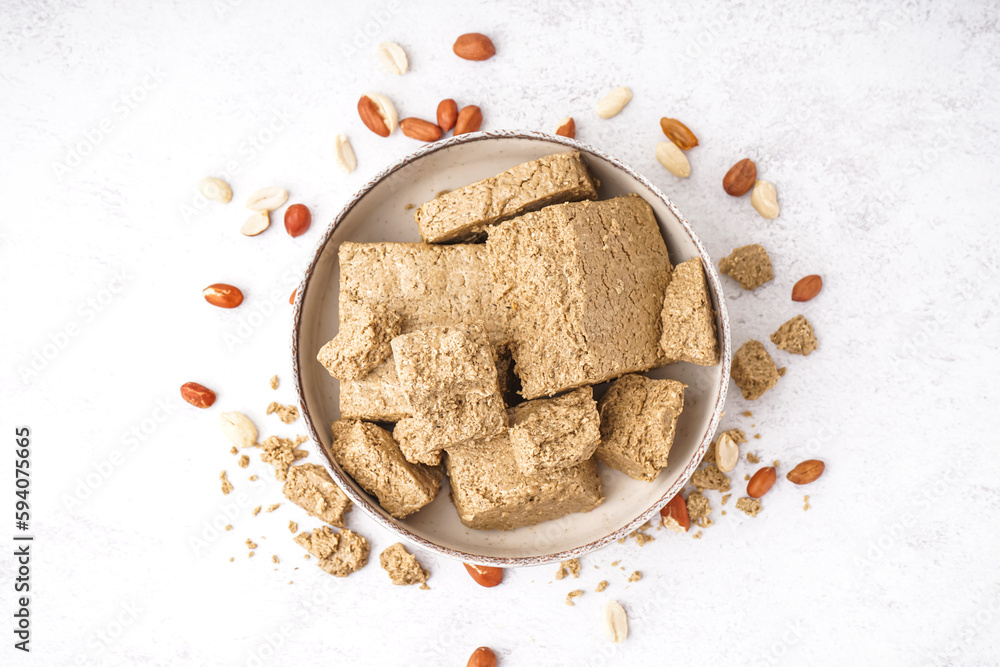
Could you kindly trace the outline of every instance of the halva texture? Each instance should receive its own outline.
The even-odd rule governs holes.
[[[402,543],[396,543],[383,551],[379,557],[380,565],[389,575],[393,585],[402,585],[425,584],[430,573],[423,569],[417,558],[406,550]]]
[[[511,340],[516,372],[522,382],[522,395],[528,400],[611,379],[627,373],[644,371],[665,363],[659,346],[664,293],[671,271],[667,250],[650,206],[638,196],[625,196],[609,200],[558,204],[503,223],[491,229],[487,245],[494,298],[503,316],[504,333]]]
[[[755,400],[777,384],[779,377],[778,370],[774,362],[761,342],[751,339],[742,345],[733,357],[731,375],[733,380],[741,390],[744,398],[748,400]]]
[[[600,420],[592,387],[584,387],[553,398],[527,401],[510,410],[511,441],[514,456],[521,473],[530,474],[540,469],[571,467],[589,459],[593,454],[600,440]]]
[[[666,358],[672,361],[682,361],[710,367],[718,363],[719,357],[715,319],[708,290],[703,265],[698,257],[676,265],[666,290],[661,316],[662,322],[661,348]]]
[[[590,511],[602,503],[603,498],[594,460],[590,459],[574,467],[542,470],[530,475],[521,474],[515,462],[508,433],[504,431],[501,435],[474,447],[459,448],[446,454],[446,466],[451,486],[452,498],[462,523],[470,528],[508,530],[557,518],[569,513]]]
[[[326,469],[317,464],[302,464],[289,468],[287,475],[287,479],[283,487],[283,493],[289,500],[303,508],[311,515],[337,527],[343,527],[345,523],[345,513],[351,509],[351,502],[333,481]]]
[[[367,540],[362,536],[348,529],[335,532],[326,526],[321,526],[313,531],[300,533],[293,539],[318,560],[318,566],[329,574],[339,577],[345,577],[361,568],[367,563],[369,548]]]
[[[337,463],[368,492],[376,496],[381,506],[392,516],[402,519],[433,501],[440,489],[440,472],[406,461],[398,446],[389,433],[375,424],[351,420],[339,420],[332,425],[332,439],[330,451]]]
[[[738,282],[743,289],[752,290],[773,279],[773,271],[770,259],[765,249],[760,244],[752,244],[734,249],[730,255],[721,259],[718,264],[721,272],[728,275]]]
[[[390,341],[400,333],[400,316],[393,311],[374,309],[365,304],[361,304],[355,310],[350,320],[343,321],[338,335],[321,349],[317,358],[333,377],[341,379],[357,379],[363,377],[369,373],[391,354]]]
[[[549,205],[586,199],[597,199],[596,186],[578,152],[548,156],[516,166],[498,175],[440,195],[419,207],[414,214],[421,237],[426,243],[441,243],[482,240],[488,227],[530,211],[535,211]]]
[[[666,466],[670,449],[674,439],[677,420],[683,410],[685,384],[672,380],[656,380],[638,375],[627,375],[613,382],[599,403],[601,441],[595,454],[599,461],[638,480],[653,481],[662,467]]]
[[[807,356],[819,346],[812,326],[804,316],[798,315],[783,324],[770,337],[771,341],[780,349],[796,354]]]
[[[438,246],[419,243],[345,243],[339,248],[340,277],[339,314],[341,326],[350,321],[364,320],[366,311],[393,312],[399,316],[399,333],[404,334],[432,326],[482,322],[492,345],[506,342],[499,313],[491,297],[485,245],[460,245]],[[405,398],[399,392],[394,363],[387,358],[365,376],[341,382],[340,391],[341,416],[374,421],[396,421],[410,414]]]
[[[399,336],[391,343],[401,389],[411,405],[413,428],[400,433],[402,452],[411,460],[417,459],[411,453],[428,453],[497,435],[508,427],[504,402],[500,394],[494,357],[484,327],[479,324],[434,327]]]

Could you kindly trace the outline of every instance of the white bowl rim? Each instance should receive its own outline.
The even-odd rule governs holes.
[[[388,531],[419,547],[465,563],[501,567],[524,567],[541,565],[576,558],[599,549],[625,537],[648,521],[671,499],[681,491],[703,458],[718,428],[724,411],[732,356],[730,323],[720,277],[706,249],[686,218],[668,196],[645,177],[618,159],[597,148],[570,138],[529,130],[493,130],[460,135],[428,144],[393,163],[376,174],[356,192],[340,211],[317,244],[312,258],[297,289],[294,302],[291,346],[293,381],[314,449],[322,455],[326,468],[341,489],[366,515]],[[452,146],[479,141],[505,138],[534,140],[560,144],[606,162],[640,183],[666,206],[682,225],[696,248],[705,268],[709,286],[715,298],[722,336],[721,347],[722,380],[715,398],[715,405],[709,425],[696,451],[675,482],[658,500],[628,523],[601,538],[574,548],[540,556],[502,557],[473,554],[442,546],[415,534],[394,520],[383,515],[371,505],[371,501],[355,491],[345,475],[326,452],[307,406],[301,376],[299,338],[302,321],[302,303],[320,256],[341,222],[364,196],[394,172],[423,157]]]

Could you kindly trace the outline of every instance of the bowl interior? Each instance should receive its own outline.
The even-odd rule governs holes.
[[[496,132],[467,135],[432,144],[378,175],[352,200],[327,232],[297,295],[293,349],[296,381],[308,425],[337,481],[360,508],[390,530],[418,545],[465,561],[509,566],[539,564],[578,555],[608,543],[640,525],[681,488],[698,463],[715,432],[723,408],[731,354],[728,320],[717,273],[706,252],[676,208],[649,182],[609,156],[572,140],[532,132]],[[338,332],[339,252],[341,242],[420,241],[412,210],[435,195],[496,174],[522,162],[573,149],[580,150],[600,185],[600,199],[638,192],[653,207],[674,264],[697,256],[703,259],[717,315],[722,363],[708,368],[680,362],[652,372],[651,377],[676,379],[688,385],[669,464],[652,483],[637,481],[599,465],[605,502],[593,511],[507,532],[470,530],[461,524],[445,487],[434,502],[402,522],[391,517],[329,458],[330,426],[339,416],[339,384],[316,360],[317,351]]]

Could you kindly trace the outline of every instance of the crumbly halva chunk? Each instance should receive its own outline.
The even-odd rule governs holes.
[[[361,304],[353,311],[351,319],[342,321],[340,329],[336,337],[321,348],[317,359],[334,378],[354,380],[366,376],[391,354],[390,340],[400,334],[400,316],[393,311],[372,308],[365,304]]]
[[[283,493],[290,501],[300,506],[311,515],[337,527],[344,527],[346,513],[351,509],[351,502],[334,482],[326,469],[317,464],[300,464],[289,469],[287,480],[283,487]]]
[[[509,530],[557,518],[569,513],[590,511],[604,502],[594,459],[569,468],[541,470],[531,475],[522,475],[515,463],[508,433],[506,432],[476,446],[449,450],[446,457],[446,466],[451,485],[452,499],[462,523],[469,528],[487,530]]]
[[[459,241],[479,241],[484,238],[486,229],[505,220],[558,203],[597,198],[595,181],[591,178],[579,153],[572,152],[547,156],[518,165],[500,174],[443,194],[417,208],[414,215],[422,239],[428,243],[447,243]]]
[[[402,585],[425,584],[430,574],[423,569],[417,558],[408,552],[402,543],[396,543],[382,551],[379,558],[381,567],[388,573],[393,585]]]
[[[759,243],[735,248],[730,255],[722,258],[719,262],[720,272],[728,275],[738,282],[744,290],[753,290],[774,278],[773,271],[770,259],[765,249]]]
[[[595,454],[599,461],[635,479],[652,482],[657,476],[661,468],[667,465],[669,452],[674,439],[677,421],[683,409],[685,384],[672,380],[656,380],[638,375],[627,375],[613,382],[599,403],[601,441]]]
[[[317,566],[333,576],[344,577],[360,569],[367,563],[369,552],[369,544],[364,537],[348,529],[335,532],[326,526],[321,526],[313,531],[300,533],[293,539],[319,561]]]
[[[819,346],[812,326],[804,316],[798,315],[783,324],[770,337],[771,341],[780,349],[796,354],[807,356]]]
[[[730,479],[714,463],[695,472],[691,478],[691,482],[699,491],[703,491],[707,489],[723,492],[729,491],[730,487]]]
[[[779,375],[776,365],[760,341],[752,339],[744,343],[737,351],[733,358],[731,376],[733,380],[741,390],[744,398],[748,400],[755,400],[777,384]]]
[[[308,439],[304,436],[297,436],[294,440],[273,435],[256,444],[262,451],[260,457],[263,462],[268,463],[274,468],[276,478],[280,481],[284,481],[287,477],[289,468],[295,461],[308,456],[308,452],[298,449],[299,445]]]
[[[339,316],[341,326],[350,321],[364,320],[365,311],[394,312],[399,316],[399,333],[404,334],[428,327],[476,322],[484,323],[490,342],[496,346],[506,342],[499,313],[492,300],[485,245],[431,245],[420,243],[346,243],[339,248],[340,281]],[[399,390],[393,360],[389,358],[383,361],[366,376],[340,382],[340,405],[342,417],[379,421],[396,421],[410,415],[409,408]]]
[[[761,512],[763,508],[761,503],[758,499],[754,499],[747,497],[741,497],[736,502],[735,507],[749,516],[754,517]]]
[[[711,513],[711,506],[709,500],[699,491],[694,491],[689,493],[685,501],[690,521],[702,528],[706,528],[711,526],[713,522],[709,517]]]
[[[632,195],[604,201],[560,204],[507,221],[491,229],[487,243],[494,298],[503,317],[505,332],[511,341],[516,372],[522,383],[522,395],[527,399],[549,396],[580,386],[602,382],[632,372],[644,371],[666,363],[659,345],[664,291],[672,273],[667,250],[650,205],[640,197]]]
[[[401,389],[409,402],[413,416],[412,427],[399,435],[407,442],[402,448],[404,455],[412,451],[428,453],[497,435],[508,427],[504,402],[499,392],[498,378],[493,353],[484,328],[479,324],[466,325],[435,327],[399,336],[391,344]],[[419,442],[406,436],[419,433]]]
[[[592,387],[584,387],[553,398],[527,401],[510,410],[511,441],[515,460],[522,474],[530,474],[540,469],[570,467],[589,459],[593,454],[600,440],[600,420]]]
[[[339,420],[332,425],[331,454],[340,466],[364,489],[377,497],[380,505],[392,516],[402,519],[433,501],[440,489],[440,473],[421,465],[416,465],[406,461],[397,444],[389,433],[375,424],[351,420]]]
[[[269,415],[276,413],[281,421],[286,424],[291,424],[299,418],[300,414],[297,406],[293,405],[284,405],[273,400],[267,407],[266,414]]]
[[[666,289],[661,316],[663,330],[660,341],[661,350],[668,359],[674,361],[683,361],[704,366],[712,366],[718,363],[719,357],[715,318],[707,285],[703,265],[698,257],[676,265]]]

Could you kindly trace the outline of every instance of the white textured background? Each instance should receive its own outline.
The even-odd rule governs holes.
[[[1000,661],[1000,493],[996,480],[1000,254],[1000,10],[995,2],[803,3],[463,3],[459,6],[394,2],[162,2],[146,9],[129,2],[3,1],[0,25],[0,242],[2,338],[0,531],[2,663],[50,665],[463,665],[474,646],[490,644],[505,665],[573,664],[984,665]],[[368,89],[387,93],[403,115],[431,116],[443,96],[482,106],[485,128],[553,129],[559,117],[576,116],[579,139],[611,152],[653,178],[687,214],[716,259],[743,243],[762,242],[771,253],[777,279],[753,294],[726,280],[736,344],[767,335],[798,311],[814,322],[821,348],[808,359],[774,352],[789,374],[752,406],[734,395],[724,424],[762,433],[751,450],[786,464],[814,456],[827,461],[827,475],[809,489],[813,510],[802,512],[802,490],[780,483],[756,519],[720,514],[701,541],[660,532],[644,549],[629,543],[586,557],[581,579],[552,582],[554,568],[508,572],[501,588],[479,589],[458,564],[424,554],[432,591],[392,587],[375,561],[347,580],[333,579],[303,559],[285,524],[316,525],[293,505],[253,519],[249,508],[283,500],[268,467],[237,468],[215,424],[221,409],[244,409],[271,433],[302,433],[262,414],[272,397],[291,403],[288,296],[325,225],[349,195],[380,168],[417,147],[399,133],[385,141],[366,131],[355,114],[356,99]],[[13,424],[33,428],[33,653],[26,657],[10,647]],[[248,192],[276,183],[313,209],[314,228],[294,241],[276,227],[254,240],[237,234]],[[725,169],[745,155],[777,186],[783,213],[771,223],[720,189]],[[653,160],[663,114],[684,119],[700,138],[688,180],[675,180]],[[620,648],[605,643],[598,630],[599,609],[609,596],[621,600],[631,615],[631,636]],[[233,168],[234,204],[193,211],[196,181]],[[454,37],[470,30],[491,34],[499,54],[486,64],[460,61],[449,50]],[[218,280],[244,286],[248,302],[232,313],[206,307],[199,289]],[[386,38],[404,45],[413,67],[402,79],[381,71],[373,47]],[[635,99],[619,117],[601,122],[592,111],[597,97],[618,84],[631,86]],[[203,532],[240,497],[220,495],[217,474],[225,467],[244,498],[229,534]],[[219,392],[216,407],[200,412],[179,401],[177,387],[198,380]],[[331,143],[341,131],[353,139],[360,168],[347,178],[334,169]],[[794,280],[813,271],[825,277],[824,293],[804,306],[788,300]],[[374,558],[393,540],[355,510],[349,524],[371,540]],[[562,599],[577,587],[589,591],[571,608]],[[261,545],[251,561],[242,542],[249,536]],[[265,386],[275,372],[285,381],[278,393]],[[612,582],[605,594],[591,592],[601,578]],[[645,573],[641,582],[625,585],[632,569]]]

